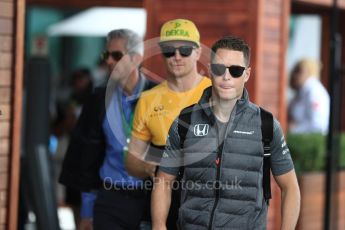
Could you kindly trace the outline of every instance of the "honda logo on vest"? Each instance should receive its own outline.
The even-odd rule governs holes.
[[[207,124],[198,124],[194,126],[194,135],[197,136],[206,136],[208,133],[209,129],[209,125]]]

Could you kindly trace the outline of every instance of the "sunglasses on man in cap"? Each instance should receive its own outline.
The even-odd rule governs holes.
[[[171,46],[165,45],[160,45],[161,51],[164,57],[168,58],[172,57],[176,55],[176,50],[178,50],[180,55],[183,57],[187,57],[191,55],[192,52],[196,47],[186,45],[178,47]]]

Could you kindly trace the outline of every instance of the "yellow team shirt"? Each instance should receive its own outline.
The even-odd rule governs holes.
[[[198,102],[205,88],[211,86],[211,80],[205,76],[198,85],[189,91],[181,92],[177,92],[170,89],[165,81],[153,88],[142,93],[136,107],[133,122],[133,126],[132,135],[137,138],[144,141],[150,141],[153,145],[163,146],[166,144],[167,136],[172,123],[180,113],[182,109]]]

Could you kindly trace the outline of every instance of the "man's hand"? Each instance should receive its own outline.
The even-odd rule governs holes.
[[[125,162],[125,166],[129,174],[131,175],[139,178],[154,177],[155,173],[156,166],[153,164],[148,163],[143,160],[148,148],[149,144],[149,143],[141,140],[132,136],[131,140],[128,147],[129,148],[127,157]]]
[[[82,218],[79,223],[78,230],[93,230],[93,227],[92,218]]]
[[[156,166],[152,164],[146,163],[142,166],[144,166],[144,170],[148,176],[149,175],[152,179],[154,179],[156,170]]]
[[[126,159],[125,166],[127,170],[130,175],[135,177],[144,179],[145,178],[149,177],[154,178],[156,169],[156,165],[148,163],[144,161],[139,159],[131,153],[129,152]]]

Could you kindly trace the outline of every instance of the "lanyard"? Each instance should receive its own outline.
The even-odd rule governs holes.
[[[123,162],[125,162],[126,157],[127,159],[128,151],[128,146],[130,139],[131,130],[133,122],[133,111],[130,112],[130,114],[129,123],[127,120],[125,116],[125,113],[122,102],[123,100],[122,94],[120,90],[118,90],[117,93],[117,102],[119,109],[120,117],[121,115],[122,130],[126,138],[126,142],[124,146],[123,147]]]
[[[122,97],[122,90],[117,90],[116,96],[117,98],[117,102],[119,110],[121,116],[122,128],[124,134],[126,138],[126,143],[123,148],[123,160],[125,161],[126,158],[128,153],[128,146],[130,139],[133,123],[134,113],[134,109],[131,110],[130,115],[129,121],[128,122],[125,116],[122,102],[123,98]],[[143,90],[145,86],[145,80],[140,77],[139,80],[139,87],[137,92],[141,93]],[[138,96],[139,95],[133,94],[133,100],[137,100]],[[130,98],[132,97],[127,97]]]
[[[130,111],[130,115],[129,120],[128,122],[125,116],[125,112],[123,106],[123,101],[122,94],[119,89],[118,91],[117,98],[117,102],[119,109],[119,110],[121,117],[122,127],[123,133],[124,133],[127,140],[127,144],[129,143],[129,139],[130,137],[133,124],[133,120],[134,116],[133,110]]]

